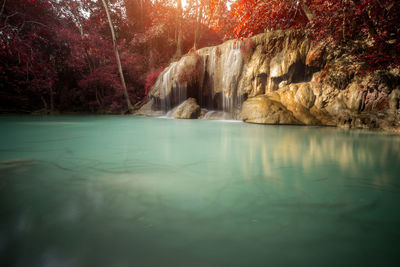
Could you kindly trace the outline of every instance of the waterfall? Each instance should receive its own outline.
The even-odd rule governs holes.
[[[159,85],[160,89],[161,109],[165,111],[169,111],[175,106],[174,103],[180,103],[187,99],[187,84],[185,83],[179,84],[177,75],[178,76],[180,72],[184,67],[184,62],[179,61],[171,64],[162,75],[160,75],[161,79]]]
[[[329,125],[335,125],[334,119],[337,115],[337,103],[341,102],[345,107],[353,105],[342,100],[337,101],[336,93],[324,92],[325,84],[321,78],[329,61],[325,43],[316,43],[308,38],[306,32],[294,30],[283,31],[272,31],[259,34],[243,41],[231,40],[217,46],[203,48],[185,55],[178,61],[170,64],[159,76],[149,92],[149,97],[145,107],[157,115],[161,113],[165,114],[170,111],[169,115],[172,116],[172,110],[189,98],[194,98],[184,107],[189,113],[192,108],[196,109],[194,117],[208,119],[242,119],[249,122],[264,123],[286,123],[286,121],[314,125],[325,123]],[[246,107],[252,119],[245,117],[244,107]],[[336,90],[329,83],[326,90]],[[339,92],[338,96],[347,95],[347,93]],[[349,87],[349,94],[352,94],[353,87]],[[273,114],[273,120],[268,117],[269,113]],[[199,104],[201,112],[197,114]],[[270,107],[273,99],[274,107]],[[141,114],[147,114],[145,109]],[[349,109],[352,114],[354,109]],[[257,118],[264,115],[263,119]]]
[[[161,73],[151,91],[150,94],[158,99],[160,104],[160,109],[167,113],[190,97],[194,97],[202,108],[222,111],[225,113],[234,113],[237,106],[241,104],[241,97],[238,96],[238,86],[239,80],[244,63],[241,51],[242,42],[238,41],[231,41],[219,46],[204,48],[184,56],[178,61],[172,63]],[[186,77],[188,73],[192,74],[197,75],[193,80],[183,81],[179,77]]]
[[[223,111],[228,112],[233,112],[234,105],[236,105],[238,101],[237,96],[238,76],[241,72],[241,69],[243,65],[243,60],[240,49],[241,41],[236,43],[232,42],[227,53],[222,54],[220,62],[222,66],[221,68],[222,76],[223,103]]]

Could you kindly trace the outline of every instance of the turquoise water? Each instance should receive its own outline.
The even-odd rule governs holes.
[[[0,266],[264,266],[400,266],[400,138],[367,132],[345,131],[332,128],[251,125],[237,122],[172,120],[167,119],[113,116],[9,117],[0,117]]]

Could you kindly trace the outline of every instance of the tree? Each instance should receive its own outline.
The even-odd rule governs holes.
[[[209,27],[219,34],[223,35],[225,40],[231,39],[237,37],[233,33],[234,26],[238,24],[237,19],[231,12],[227,6],[231,4],[231,0],[209,0],[209,5],[206,11],[207,15],[210,19],[209,23]]]
[[[120,112],[126,110],[126,105],[130,109],[145,97],[145,84],[148,89],[161,69],[170,63],[174,56],[187,52],[195,45],[196,48],[208,45],[214,45],[220,42],[220,35],[209,29],[211,19],[208,0],[197,0],[197,13],[186,8],[183,13],[181,0],[114,0],[110,1],[84,0],[75,1],[65,0],[2,0],[0,6],[0,109],[7,110],[17,109],[26,112],[36,111],[40,109],[44,112],[52,111],[105,112]]]
[[[106,0],[102,0],[103,5],[106,13],[109,24],[112,37],[113,44],[115,56],[117,63],[122,86],[125,96],[127,104],[128,110],[132,112],[133,111],[133,107],[129,98],[129,95],[127,89],[123,72],[121,63],[118,49],[113,25],[111,19]]]
[[[390,66],[400,66],[399,58],[400,48],[398,37],[400,33],[399,1],[393,0],[382,0],[378,1],[370,0],[305,0],[301,1],[295,0],[278,1],[270,0],[237,0],[232,7],[232,14],[238,22],[232,31],[237,38],[248,37],[266,30],[285,29],[291,28],[307,30],[312,38],[319,40],[323,39],[331,41],[332,46],[345,51],[358,57],[360,61],[364,63],[367,68],[375,69]]]
[[[60,27],[59,21],[57,20],[50,1],[7,0],[2,3],[0,11],[0,62],[2,63],[0,69],[0,85],[3,89],[1,93],[5,95],[1,104],[8,107],[12,102],[22,110],[30,109],[32,105],[38,105],[37,101],[42,102],[44,109],[54,111],[54,96],[57,92],[54,91],[54,86],[57,81],[57,65],[65,59],[65,46],[57,38],[57,34],[56,29]],[[18,101],[22,99],[14,96],[19,95],[26,97],[24,101]],[[36,100],[29,101],[30,97]]]
[[[302,7],[304,2],[302,4],[297,0],[287,0],[283,1],[265,0],[261,1],[255,0],[237,0],[232,7],[232,14],[237,20],[237,24],[233,30],[233,33],[238,37],[249,37],[255,34],[268,30],[295,28],[304,27],[308,22],[307,16]]]
[[[178,10],[177,19],[177,47],[175,55],[175,58],[177,58],[181,57],[182,53],[182,38],[183,40],[182,31],[182,4],[181,0],[177,0],[177,6]]]

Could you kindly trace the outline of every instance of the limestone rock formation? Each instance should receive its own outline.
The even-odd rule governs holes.
[[[299,85],[295,96],[295,101],[299,104],[303,105],[304,107],[309,109],[314,105],[316,97],[315,96],[311,87],[311,84],[309,83],[303,83]]]
[[[260,96],[253,97],[246,100],[243,104],[241,116],[243,121],[252,123],[271,124],[301,124],[301,122],[296,119],[291,112],[286,109],[281,103],[273,100],[264,95],[258,95]]]
[[[149,93],[146,108],[138,113],[146,115],[151,101],[151,115],[170,112],[188,99],[195,98],[200,109],[207,109],[209,115],[203,114],[200,118],[210,118],[219,113],[230,115],[228,117],[255,123],[284,124],[324,125],[357,128],[370,128],[398,129],[400,124],[400,69],[380,70],[365,77],[357,76],[359,66],[354,58],[331,49],[327,43],[315,43],[308,40],[305,32],[290,30],[263,33],[243,41],[232,40],[215,47],[206,47],[184,56],[178,61],[173,63],[162,72]],[[189,117],[179,113],[174,117]]]
[[[200,116],[201,110],[200,106],[197,104],[196,99],[192,98],[190,98],[185,101],[178,107],[174,113],[174,118],[179,119],[196,119]]]

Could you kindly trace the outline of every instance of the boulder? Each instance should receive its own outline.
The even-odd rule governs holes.
[[[310,88],[310,83],[303,83],[299,85],[295,96],[295,101],[299,104],[300,104],[309,109],[314,105],[316,97],[315,96],[311,87]]]
[[[243,121],[251,123],[268,124],[303,124],[295,118],[292,113],[285,108],[279,101],[271,100],[267,95],[262,95],[254,97],[248,99],[243,103],[241,116]]]
[[[179,106],[176,110],[174,114],[174,118],[179,119],[196,119],[200,116],[201,110],[200,106],[197,103],[196,99],[192,98],[189,98],[181,104]]]
[[[279,102],[286,107],[287,110],[291,112],[295,118],[303,124],[308,125],[321,125],[321,122],[314,115],[310,113],[309,106],[311,105],[307,105],[307,101],[312,101],[306,98],[316,99],[315,98],[309,85],[301,83],[299,84],[291,84],[267,95],[269,99]],[[309,92],[303,93],[304,89],[300,88],[308,88]],[[299,91],[305,95],[300,95],[300,101],[298,95]]]

